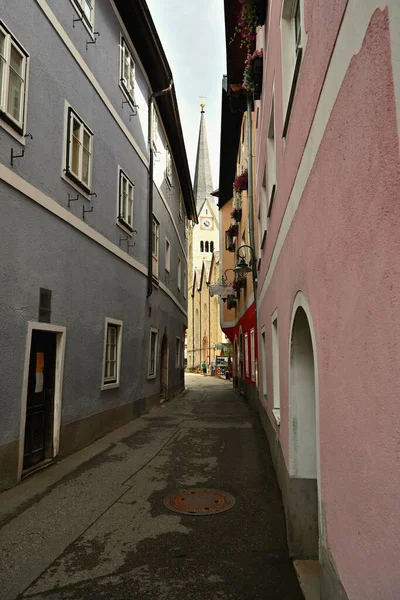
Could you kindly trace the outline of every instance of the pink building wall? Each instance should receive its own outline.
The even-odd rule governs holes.
[[[262,118],[257,134],[257,196],[260,200],[272,86],[275,92],[277,161],[277,190],[260,267],[258,328],[265,326],[267,341],[268,414],[280,442],[286,468],[290,472],[289,368],[292,309],[297,292],[302,291],[310,308],[317,364],[318,487],[320,542],[350,600],[397,600],[400,596],[400,463],[399,350],[400,342],[400,177],[398,121],[393,74],[399,67],[399,56],[393,56],[393,41],[399,34],[395,18],[400,3],[393,1],[381,11],[379,2],[343,0],[304,0],[304,17],[307,40],[285,147],[282,140],[283,125],[280,21],[282,0],[270,1],[265,29],[269,26],[265,55],[264,84],[260,107]],[[362,44],[352,56],[322,132],[315,156],[309,150],[312,123],[325,100],[323,90],[330,76],[339,80],[339,60],[334,55],[354,43],[347,31],[361,34]],[[271,316],[277,308],[279,319],[279,347],[281,422],[279,429],[272,415]],[[289,220],[291,194],[295,196],[299,167],[309,156],[312,163],[294,218]],[[264,31],[259,32],[258,46],[263,45]]]

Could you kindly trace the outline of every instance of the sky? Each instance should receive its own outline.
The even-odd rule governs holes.
[[[220,125],[222,82],[222,77],[226,72],[224,16],[222,0],[169,0],[146,0],[149,7],[170,66],[172,70],[189,165],[193,181],[197,148],[200,119],[200,103],[205,102],[206,126],[214,189],[218,188],[219,167]],[[199,97],[206,96],[205,100]]]

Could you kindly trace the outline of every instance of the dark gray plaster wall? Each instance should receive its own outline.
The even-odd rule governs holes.
[[[158,352],[156,379],[147,379],[149,332],[151,326],[167,332],[170,352],[169,385],[176,390],[182,388],[182,371],[175,367],[175,338],[184,338],[187,317],[161,289],[155,288],[150,298],[146,298],[147,277],[77,230],[0,180],[0,438],[0,446],[18,440],[20,430],[22,382],[27,337],[28,321],[38,321],[39,287],[52,289],[52,323],[65,326],[67,330],[62,413],[62,426],[99,413],[157,396],[160,389]],[[36,2],[17,1],[3,3],[0,17],[30,54],[27,127],[34,140],[27,140],[25,157],[15,162],[14,172],[67,209],[68,193],[76,197],[76,190],[62,177],[63,163],[65,101],[69,102],[94,133],[92,190],[98,195],[90,201],[82,197],[71,205],[70,211],[82,219],[82,207],[94,206],[93,212],[86,215],[86,223],[118,246],[120,237],[126,235],[117,224],[118,165],[135,183],[134,226],[138,233],[134,237],[135,245],[130,251],[131,256],[147,267],[148,231],[148,170],[87,77]],[[129,121],[127,106],[122,107],[123,96],[118,84],[120,26],[108,0],[96,0],[95,29],[101,31],[97,44],[85,48],[89,35],[81,23],[72,28],[72,19],[76,12],[70,0],[59,2],[52,0],[49,4],[143,152],[147,155],[147,100],[149,92],[144,75],[136,64],[136,85],[144,100],[140,108],[142,115]],[[182,257],[182,281],[186,263],[172,220],[155,186],[154,210],[160,222],[160,280],[166,284],[185,309],[188,304],[182,291],[177,290],[177,256]],[[123,338],[120,388],[101,391],[105,316],[123,320]],[[159,185],[167,200],[184,244],[184,222],[179,220],[179,182],[174,171],[171,189],[164,181]],[[20,151],[21,147],[17,140],[0,126],[0,162],[10,168],[10,150]],[[171,275],[166,275],[164,251],[166,235],[171,243]]]

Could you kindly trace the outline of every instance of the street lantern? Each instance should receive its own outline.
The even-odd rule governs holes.
[[[236,276],[241,277],[245,277],[249,273],[253,272],[253,264],[254,252],[250,245],[243,245],[238,248],[237,253],[238,262],[234,269]],[[243,248],[249,248],[251,257],[248,264],[246,260],[246,255],[241,254],[240,251]]]

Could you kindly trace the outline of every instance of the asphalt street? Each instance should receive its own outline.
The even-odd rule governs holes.
[[[286,546],[284,516],[279,488],[273,469],[266,439],[257,416],[239,395],[235,393],[230,382],[199,375],[186,375],[187,391],[180,397],[119,429],[76,454],[32,476],[15,488],[0,495],[0,600],[20,598],[41,599],[172,600],[301,600],[302,596]],[[166,495],[193,487],[220,489],[235,497],[235,505],[225,512],[203,516],[181,515],[166,508],[163,502]]]

